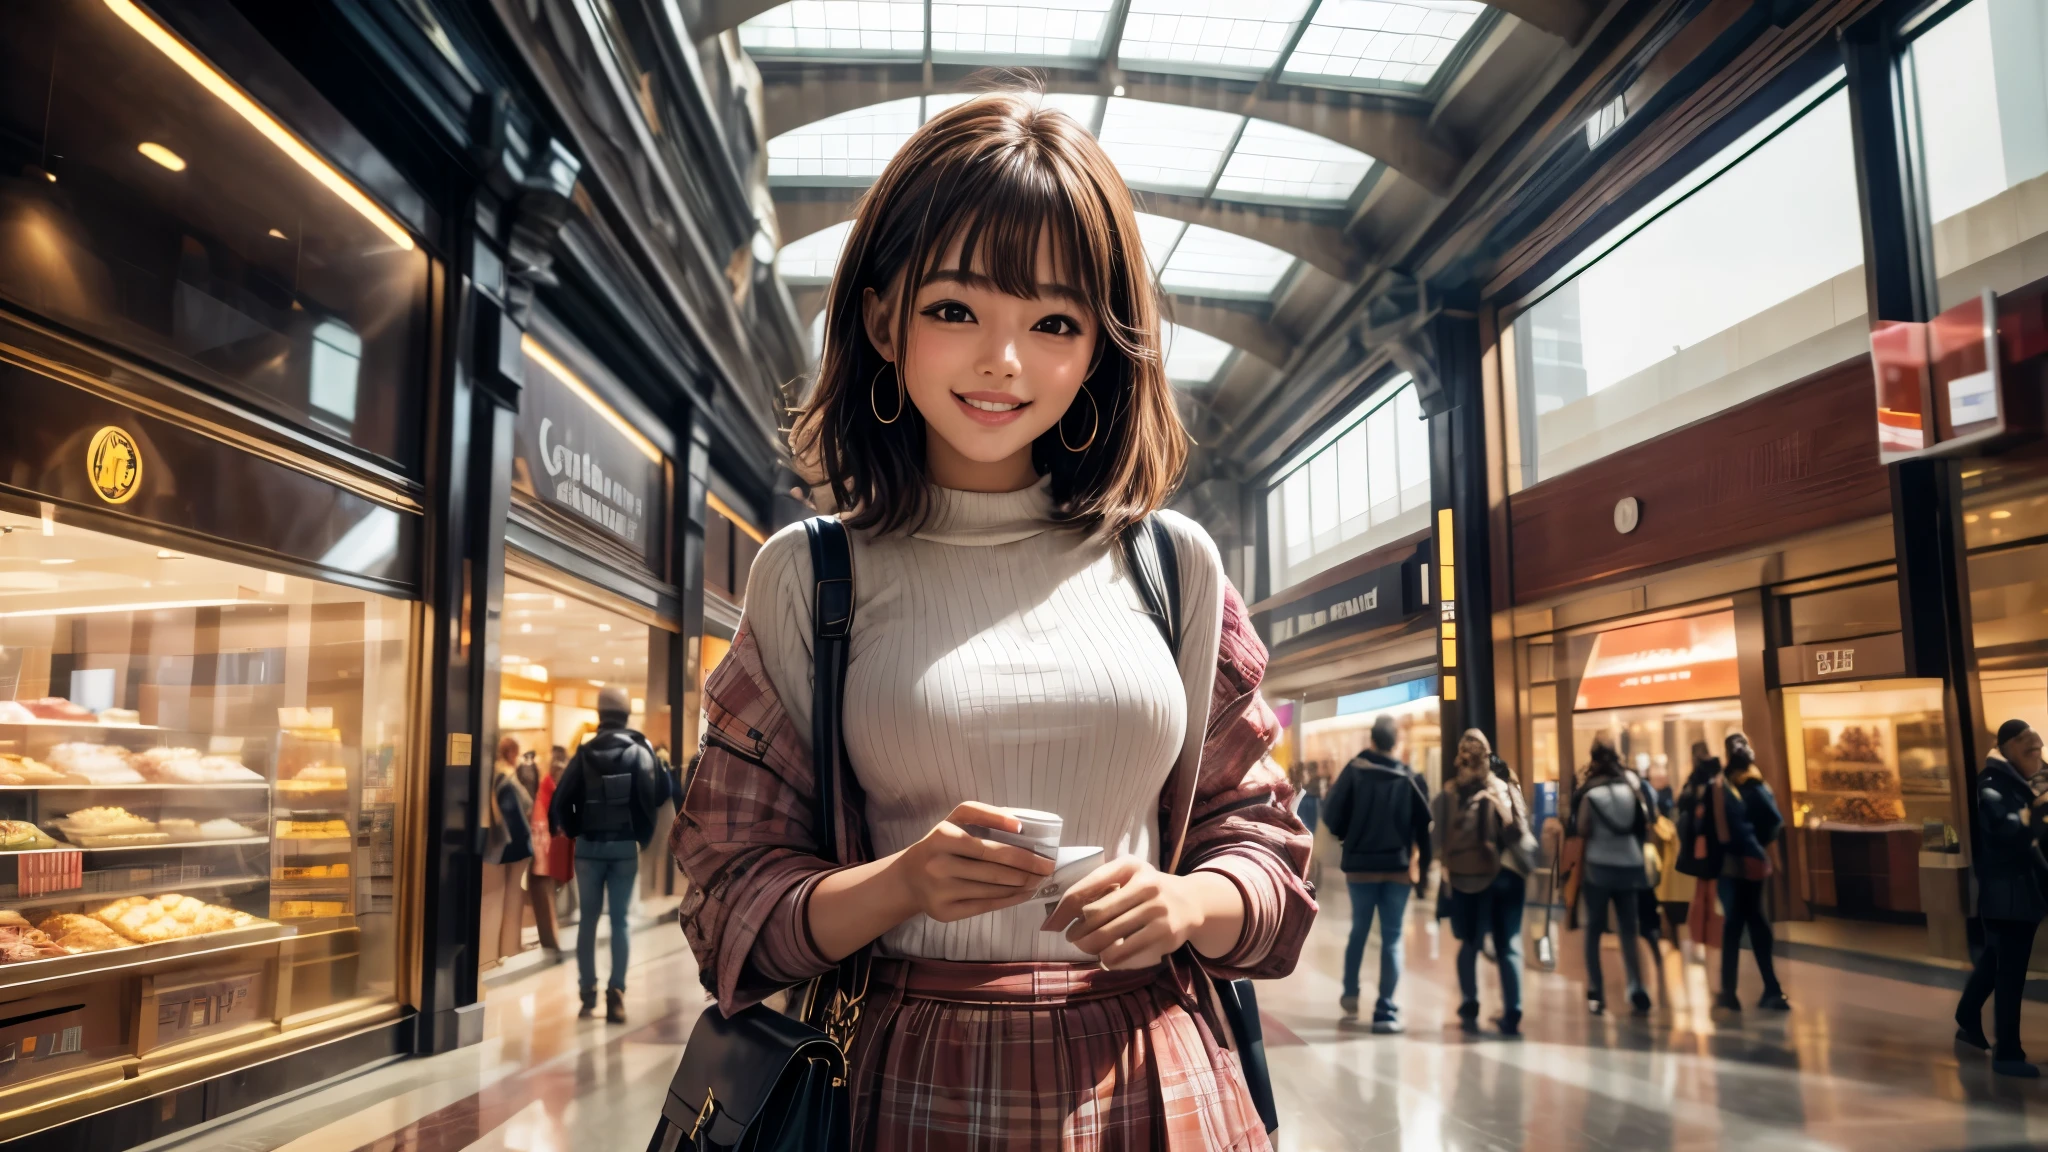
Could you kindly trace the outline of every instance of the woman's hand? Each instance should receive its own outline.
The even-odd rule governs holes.
[[[1242,928],[1244,911],[1241,893],[1233,882],[1218,874],[1200,872],[1186,876],[1164,873],[1138,858],[1126,856],[1103,865],[1069,888],[1040,930],[1063,931],[1078,949],[1098,956],[1104,969],[1148,969],[1192,939],[1198,952],[1211,958],[1224,955],[1235,946]]]
[[[1028,850],[971,836],[960,825],[974,824],[1016,832],[1022,825],[1000,808],[976,802],[963,802],[919,841],[893,856],[888,870],[899,886],[910,915],[920,912],[943,924],[1024,903],[1054,869],[1054,862]]]

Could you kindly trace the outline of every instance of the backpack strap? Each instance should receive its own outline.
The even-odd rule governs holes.
[[[846,527],[834,517],[814,517],[805,522],[814,578],[812,611],[814,668],[811,716],[811,740],[817,803],[816,826],[821,857],[845,864],[839,843],[839,806],[845,755],[841,721],[853,609],[852,562]]]

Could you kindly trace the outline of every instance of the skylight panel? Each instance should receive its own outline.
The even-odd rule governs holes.
[[[1427,85],[1461,38],[1486,9],[1475,0],[1324,0],[1284,67],[1287,74],[1350,79],[1409,86]]]
[[[831,226],[786,244],[778,253],[777,266],[786,283],[800,285],[829,283],[854,223],[849,220]]]
[[[1188,225],[1161,273],[1161,282],[1166,291],[1191,295],[1267,299],[1294,264],[1295,258],[1287,252],[1248,238],[1200,225]]]
[[[1187,225],[1180,221],[1148,213],[1137,213],[1137,223],[1141,241],[1149,263],[1156,275],[1178,242]]]
[[[1236,349],[1225,341],[1177,324],[1167,323],[1163,326],[1163,337],[1166,343],[1165,366],[1169,382],[1182,385],[1205,386],[1212,382]]]
[[[1099,139],[1130,185],[1162,191],[1205,194],[1244,117],[1206,109],[1112,97],[1105,112]]]
[[[933,57],[1006,60],[1014,58],[1065,59],[1097,58],[1102,56],[1112,0],[1040,0],[1024,4],[984,0],[932,0],[931,9]]]
[[[1242,0],[1132,0],[1118,51],[1119,61],[1258,71],[1268,70],[1285,48],[1306,6],[1306,0],[1280,0],[1262,5],[1245,4]]]
[[[1328,138],[1269,121],[1253,119],[1247,125],[1218,182],[1215,193],[1221,198],[1339,203],[1346,202],[1374,163],[1373,157]]]
[[[921,56],[924,48],[924,0],[793,0],[743,22],[738,29],[741,46],[760,56],[844,54],[872,56]]]
[[[857,109],[795,128],[768,141],[769,179],[779,183],[866,183],[875,178],[920,124],[920,98],[912,97]]]

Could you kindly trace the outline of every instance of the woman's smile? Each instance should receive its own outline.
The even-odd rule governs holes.
[[[965,415],[979,423],[992,426],[1007,424],[1019,418],[1030,403],[1005,392],[978,391],[966,393],[954,392],[953,397]]]

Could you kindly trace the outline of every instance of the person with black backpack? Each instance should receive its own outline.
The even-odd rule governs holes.
[[[1343,768],[1321,811],[1325,824],[1343,844],[1342,862],[1352,907],[1352,923],[1344,955],[1340,1007],[1347,1019],[1357,1015],[1360,995],[1359,975],[1364,949],[1376,915],[1379,920],[1381,947],[1378,990],[1371,1027],[1378,1034],[1397,1034],[1404,1030],[1394,998],[1403,969],[1402,940],[1405,915],[1411,890],[1421,896],[1431,865],[1431,815],[1427,784],[1411,767],[1393,756],[1400,734],[1393,717],[1382,715],[1373,722],[1369,746]]]
[[[1610,904],[1617,922],[1629,997],[1635,1016],[1648,1015],[1653,1004],[1643,982],[1638,945],[1639,891],[1652,887],[1644,853],[1651,821],[1640,780],[1622,765],[1614,745],[1604,735],[1594,738],[1589,763],[1580,779],[1565,835],[1583,838],[1583,877],[1580,899],[1587,912],[1584,940],[1588,1006],[1593,1015],[1605,1014],[1606,1005],[1600,948]]]
[[[596,935],[599,915],[608,900],[611,923],[610,972],[606,995],[606,1021],[625,1022],[624,995],[630,948],[627,916],[639,867],[639,852],[653,839],[658,811],[670,793],[655,752],[644,735],[628,727],[630,701],[624,689],[608,684],[598,693],[598,730],[573,756],[556,787],[548,813],[552,833],[575,838],[575,873],[581,910],[576,947],[581,999],[580,1018],[594,1015],[596,1002]]]
[[[1746,930],[1764,986],[1758,1007],[1780,1012],[1791,1008],[1776,975],[1773,960],[1774,940],[1765,905],[1765,885],[1775,869],[1768,849],[1782,830],[1783,820],[1772,793],[1755,762],[1753,750],[1743,733],[1731,733],[1725,738],[1726,766],[1714,783],[1710,801],[1711,831],[1721,862],[1717,885],[1724,914],[1721,960],[1721,989],[1715,998],[1715,1009],[1741,1011],[1737,990],[1741,941]]]
[[[1520,789],[1510,778],[1492,769],[1499,761],[1482,731],[1468,728],[1459,741],[1453,781],[1433,801],[1433,840],[1449,886],[1453,933],[1460,942],[1456,965],[1462,998],[1459,1013],[1463,1031],[1479,1032],[1477,963],[1484,939],[1491,938],[1502,990],[1502,1014],[1494,1020],[1502,1035],[1518,1035],[1521,1016],[1521,927],[1526,888],[1524,880],[1535,864],[1536,844]]]

